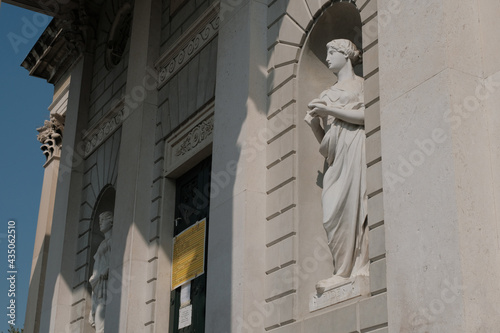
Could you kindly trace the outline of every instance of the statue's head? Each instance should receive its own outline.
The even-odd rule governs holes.
[[[345,39],[335,39],[328,43],[327,44],[327,60],[330,68],[330,63],[335,61],[333,54],[338,53],[342,54],[345,59],[349,59],[353,66],[357,64],[361,57],[361,54],[354,43],[349,40]]]
[[[113,222],[113,213],[110,211],[105,211],[99,215],[99,221],[100,229],[102,232],[106,232],[111,229]]]

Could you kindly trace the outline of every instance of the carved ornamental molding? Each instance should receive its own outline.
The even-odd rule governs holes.
[[[214,103],[213,101],[180,128],[169,135],[165,142],[165,175],[170,176],[180,168],[190,161],[206,153],[213,140],[214,116]]]
[[[53,157],[60,157],[61,148],[64,128],[65,117],[61,115],[57,114],[52,114],[50,120],[45,120],[44,125],[41,127],[37,128],[38,133],[37,140],[42,144],[41,149],[46,158],[46,161],[48,161]]]
[[[197,21],[173,44],[174,46],[165,52],[155,64],[156,69],[159,71],[158,80],[158,89],[168,82],[172,76],[176,74],[180,70],[218,34],[220,20],[219,13],[219,3],[217,2],[205,11]]]
[[[180,156],[184,155],[196,147],[199,143],[203,142],[206,138],[212,134],[214,121],[213,116],[193,128],[187,135],[183,141],[177,147],[175,152],[175,156]]]
[[[86,158],[93,152],[108,138],[120,127],[125,117],[124,116],[123,100],[119,103],[104,117],[100,121],[90,128],[88,132],[84,134],[83,140],[84,146],[84,158]]]

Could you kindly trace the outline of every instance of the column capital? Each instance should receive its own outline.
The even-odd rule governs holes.
[[[37,128],[38,134],[36,139],[42,143],[41,149],[46,157],[47,161],[54,156],[59,157],[61,148],[64,128],[64,124],[65,116],[57,114],[52,114],[49,120],[45,120],[44,125],[41,127]]]

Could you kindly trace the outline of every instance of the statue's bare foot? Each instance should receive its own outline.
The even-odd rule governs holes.
[[[349,280],[350,279],[338,276],[333,276],[329,278],[324,280],[319,281],[316,285],[316,289],[318,294],[322,294],[324,292],[334,288],[339,285]]]

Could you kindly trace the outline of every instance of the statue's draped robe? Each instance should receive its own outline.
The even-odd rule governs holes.
[[[90,321],[95,324],[96,333],[104,332],[104,308],[106,304],[108,274],[109,270],[109,257],[111,249],[111,239],[110,238],[102,240],[94,256],[94,262],[93,273],[89,280],[92,287],[92,308],[90,316]]]
[[[367,214],[366,174],[365,151],[365,137],[364,126],[352,124],[329,116],[325,129],[325,135],[320,146],[320,152],[326,159],[328,167],[324,175],[322,199],[323,213],[323,224],[327,234],[328,242],[333,257],[334,275],[346,278],[358,275],[368,275],[368,232],[366,219]],[[363,109],[363,79],[356,76],[356,79],[338,83],[322,93],[320,97],[327,105],[349,110]]]

